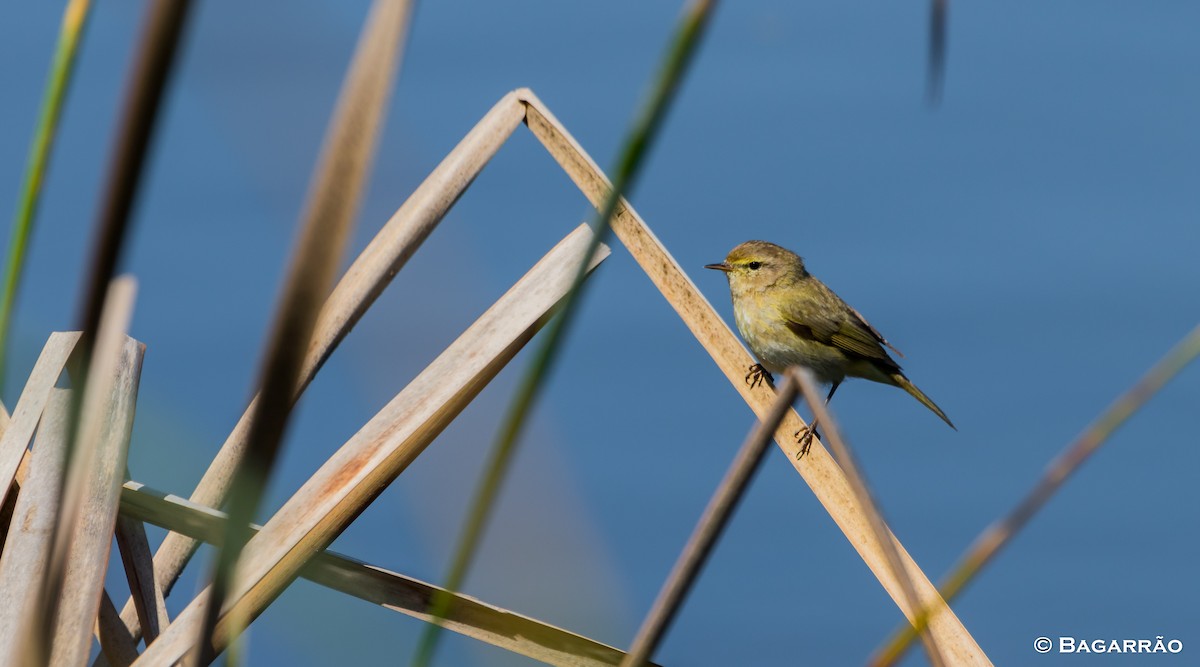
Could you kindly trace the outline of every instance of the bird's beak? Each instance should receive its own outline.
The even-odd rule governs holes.
[[[709,269],[717,270],[728,273],[732,271],[733,267],[726,263],[706,264],[704,268]]]

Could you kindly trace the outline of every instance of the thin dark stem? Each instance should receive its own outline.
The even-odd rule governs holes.
[[[756,425],[742,445],[732,464],[716,490],[638,632],[621,667],[639,667],[646,664],[666,633],[717,542],[745,493],[755,473],[760,467],[773,436],[795,400],[799,387],[791,375],[787,375],[777,391],[777,397],[764,419]]]
[[[929,104],[934,107],[940,104],[944,85],[947,33],[948,0],[931,0],[929,32],[929,47],[927,81],[927,99]]]
[[[93,335],[103,309],[105,293],[120,261],[131,222],[131,215],[165,90],[191,4],[191,0],[152,3],[122,114],[94,243],[90,267],[84,283],[84,297],[77,322],[78,328],[86,336]]]
[[[788,372],[798,383],[802,394],[815,416],[814,423],[819,420],[824,424],[829,444],[835,459],[843,471],[850,487],[862,511],[866,515],[871,530],[879,544],[889,568],[897,581],[914,619],[919,619],[923,610],[922,604],[890,532],[873,498],[851,451],[841,436],[838,425],[829,412],[826,403],[821,401],[808,371],[794,366]],[[946,662],[931,632],[923,632],[921,636],[930,662],[933,667],[942,667]]]
[[[97,229],[97,233],[78,323],[81,335],[72,359],[76,373],[72,378],[73,385],[86,389],[72,392],[67,456],[69,461],[77,436],[82,398],[87,389],[87,373],[106,299],[130,225],[130,215],[165,90],[191,4],[190,0],[171,1],[151,4],[134,65],[134,71],[126,97]],[[54,619],[57,614],[65,572],[48,571],[41,597],[43,607],[36,620],[44,647],[49,645]],[[51,553],[55,553],[66,536],[55,531]]]

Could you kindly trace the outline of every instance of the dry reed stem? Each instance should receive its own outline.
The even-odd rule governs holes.
[[[564,239],[337,452],[296,492],[247,545],[238,580],[222,616],[254,618],[288,585],[311,556],[328,545],[396,476],[400,474],[544,324],[568,289],[592,234],[583,224]],[[194,649],[195,627],[209,602],[208,591],[200,593],[135,664],[152,666],[174,664]],[[218,649],[230,642],[233,629],[223,619],[213,637]],[[609,253],[607,247],[592,259],[593,268]]]
[[[778,389],[778,395],[767,416],[756,424],[739,450],[732,465],[720,483],[631,645],[631,649],[622,663],[622,667],[640,667],[646,663],[662,639],[712,550],[748,487],[763,458],[774,433],[791,406],[797,392],[796,380],[788,374]]]
[[[102,593],[116,521],[120,489],[125,473],[128,448],[133,422],[144,347],[138,341],[125,337],[118,366],[112,372],[113,381],[104,384],[102,375],[90,374],[98,386],[108,388],[104,403],[97,404],[84,397],[84,415],[80,430],[81,440],[71,460],[59,531],[70,528],[69,539],[62,541],[66,567],[55,621],[56,625],[50,665],[85,665],[89,656],[93,629]],[[106,351],[103,329],[96,349],[98,362]],[[77,520],[68,524],[72,501],[76,504]],[[88,416],[93,405],[101,411],[93,417]],[[77,463],[82,474],[75,477]]]
[[[259,396],[246,436],[245,455],[235,468],[229,499],[229,533],[218,552],[210,589],[212,603],[199,630],[200,664],[208,664],[216,657],[209,652],[211,636],[224,600],[235,579],[235,568],[248,535],[247,526],[254,518],[282,442],[320,308],[329,295],[366,186],[407,33],[412,6],[410,0],[375,0],[366,18],[353,58],[346,75],[309,190],[298,245],[293,255],[259,375]]]
[[[9,425],[0,438],[0,488],[7,492],[46,407],[49,397],[80,337],[78,333],[56,333],[51,334],[42,351],[19,398]]]
[[[899,583],[907,606],[913,609],[921,609],[914,584],[893,542],[889,537],[888,528],[851,451],[841,436],[839,424],[827,407],[827,400],[821,396],[809,371],[799,367],[788,369],[788,375],[798,383],[802,393],[814,416],[814,422],[819,422],[825,430],[837,462],[844,472],[857,502],[865,511],[875,540],[884,547],[883,551],[890,571]],[[921,635],[929,662],[934,667],[942,667],[947,663],[934,636],[925,630]]]
[[[396,275],[524,118],[524,108],[514,93],[509,93],[495,105],[407,199],[356,259],[330,295],[320,313],[295,391],[293,401],[307,387],[324,362]],[[257,402],[256,397],[223,444],[189,499],[195,503],[215,507],[223,505],[228,492],[234,467],[243,455],[250,418]],[[177,533],[169,533],[154,555],[155,581],[167,595],[200,544],[196,540]],[[139,637],[141,630],[131,599],[123,608],[121,617],[134,635]],[[102,667],[104,661],[98,660],[95,667]]]
[[[99,328],[96,332],[82,397],[76,399],[78,422],[71,420],[66,478],[61,489],[62,501],[53,533],[51,554],[35,610],[26,621],[29,627],[10,648],[8,664],[74,664],[86,658],[108,558],[116,514],[116,495],[124,468],[141,360],[141,345],[125,335],[132,313],[137,284],[131,277],[119,277],[110,284]],[[119,468],[111,480],[107,477],[115,463]]]
[[[118,517],[116,525],[116,539],[140,627],[144,630],[147,645],[170,623],[162,590],[156,583],[153,565],[153,553],[149,546],[144,527],[141,523],[124,517]],[[121,633],[131,637],[133,633],[121,622]],[[127,480],[129,475],[127,470],[124,476]]]
[[[619,650],[573,633],[467,596],[455,595],[455,603],[445,627],[461,634],[552,665],[598,667],[602,665],[617,665],[624,654]],[[327,550],[321,550],[300,571],[301,577],[332,589],[427,622],[434,620],[429,611],[432,598],[442,588]],[[220,540],[226,515],[221,512],[131,481],[125,483],[122,493],[121,515],[150,523],[194,539],[212,543]]]
[[[767,387],[750,388],[744,381],[746,371],[754,362],[740,342],[634,210],[623,199],[613,219],[614,232],[759,418],[767,415],[776,393]],[[863,509],[857,504],[842,471],[815,437],[810,454],[801,461],[793,434],[806,426],[794,410],[789,412],[776,434],[777,443],[898,606],[911,621],[919,611],[906,605],[898,582],[886,564],[881,545],[872,535]],[[526,105],[526,124],[594,206],[600,205],[611,186],[602,171],[530,90],[517,91]],[[947,652],[947,657],[954,665],[988,665],[989,660],[948,606],[931,618],[929,626]],[[944,604],[933,585],[897,542],[907,569],[913,577],[923,607]]]
[[[71,400],[67,389],[56,389],[51,386],[46,392],[45,408],[37,434],[37,442],[31,453],[29,468],[18,495],[10,528],[0,560],[0,591],[4,592],[4,604],[0,604],[0,646],[6,653],[17,644],[26,620],[37,611],[37,600],[52,547],[53,532],[61,501],[60,490],[65,474],[68,428]],[[5,664],[14,664],[15,656],[9,653]]]

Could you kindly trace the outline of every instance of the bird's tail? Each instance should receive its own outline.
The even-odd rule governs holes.
[[[927,396],[901,373],[897,372],[890,377],[896,385],[904,390],[915,398],[938,416],[953,429],[957,430],[955,426],[942,410]]]

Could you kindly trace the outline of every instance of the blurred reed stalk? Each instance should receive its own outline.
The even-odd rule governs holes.
[[[4,388],[7,364],[8,338],[11,328],[11,319],[25,261],[25,255],[32,232],[51,151],[56,137],[63,104],[74,69],[78,47],[90,14],[90,0],[69,0],[65,9],[28,160],[12,229],[6,262],[3,291],[0,295],[0,395]]]
[[[132,306],[132,280],[113,280],[130,224],[131,212],[163,96],[190,4],[188,0],[152,4],[138,49],[115,144],[80,311],[80,335],[74,353],[78,370],[67,427],[65,459],[70,473],[63,478],[61,512],[52,529],[50,555],[39,594],[24,622],[29,627],[10,648],[10,657],[25,664],[43,664],[46,660],[73,661],[80,651],[86,657],[90,632],[79,634],[80,626],[89,631],[103,590],[103,575],[117,515],[110,488],[112,479],[94,474],[123,474],[126,446],[110,420],[132,417],[132,405],[122,401],[136,394],[141,352],[139,347],[136,360],[115,361]],[[27,182],[24,225],[18,224],[16,232],[26,237],[12,248],[19,261],[10,263],[8,288],[15,292],[15,281],[33,213],[45,159],[61,105],[63,91],[88,9],[87,3],[72,3],[68,8],[54,77],[35,145],[42,154],[40,167],[33,168]],[[107,317],[104,359],[94,359],[102,317]],[[87,380],[94,372],[112,372],[114,365],[125,373],[119,378],[99,376],[98,385]],[[106,387],[131,387],[133,393],[109,399]],[[116,401],[105,408],[103,419],[96,412],[105,400]],[[95,572],[79,574],[76,568],[96,565]],[[120,473],[114,473],[106,466],[119,461]],[[3,478],[6,488],[12,477],[6,467]],[[110,308],[106,298],[121,299]],[[116,413],[117,405],[128,414]]]
[[[131,224],[132,212],[141,181],[146,157],[159,116],[165,91],[191,5],[190,0],[151,3],[134,62],[134,69],[121,113],[117,137],[109,167],[104,196],[93,241],[89,272],[85,277],[78,328],[82,335],[79,346],[80,368],[86,371],[92,351],[94,335],[105,306],[105,298],[120,261]]]
[[[926,91],[928,104],[932,107],[936,107],[940,105],[942,98],[944,86],[946,59],[947,29],[948,0],[930,0],[930,13]]]
[[[46,660],[72,661],[81,653],[86,658],[95,611],[103,591],[103,575],[117,518],[112,486],[120,478],[96,477],[100,473],[123,475],[129,433],[114,429],[113,421],[127,418],[130,429],[142,352],[137,344],[136,361],[125,357],[117,360],[132,309],[133,280],[113,280],[131,222],[131,213],[164,94],[191,1],[153,3],[142,34],[118,130],[80,310],[80,336],[74,352],[77,374],[66,439],[68,472],[63,483],[61,513],[52,530],[52,548],[38,600],[26,621],[30,631],[22,633],[10,656],[24,664],[42,665]],[[107,388],[121,388],[128,393],[109,398]],[[96,571],[77,575],[76,568],[92,564]],[[107,464],[119,462],[120,473],[112,473]],[[98,349],[104,358],[93,358]],[[120,377],[109,375],[120,370]]]
[[[974,578],[1056,493],[1073,473],[1136,412],[1200,354],[1200,325],[1198,325],[1131,387],[1125,392],[1052,461],[1034,487],[1008,515],[987,527],[974,541],[943,580],[940,590],[947,602],[956,597]],[[888,641],[871,658],[868,664],[874,667],[893,665],[903,657],[915,634],[924,628],[929,611],[923,611],[918,623],[896,630]]]
[[[250,537],[249,523],[253,520],[278,455],[320,308],[329,294],[370,174],[370,170],[407,34],[412,4],[406,0],[376,0],[372,5],[341,92],[311,184],[300,233],[263,360],[256,405],[247,431],[244,458],[236,467],[232,480],[226,533],[218,552],[198,641],[200,664],[210,664],[216,657],[212,639],[228,593],[242,548]]]
[[[632,189],[644,156],[653,142],[698,47],[715,5],[715,0],[694,0],[686,6],[648,99],[638,113],[621,150],[615,173],[615,180],[604,199],[595,222],[595,235],[577,271],[558,318],[552,322],[519,384],[491,451],[481,480],[469,509],[445,582],[446,591],[459,591],[470,568],[504,480],[507,476],[520,434],[546,377],[553,366],[569,325],[577,309],[588,268],[587,260],[609,234],[612,219],[623,194]],[[435,652],[440,634],[440,619],[447,615],[454,598],[445,593],[435,596],[432,613],[436,621],[426,627],[412,660],[413,665],[423,667],[429,665]]]

